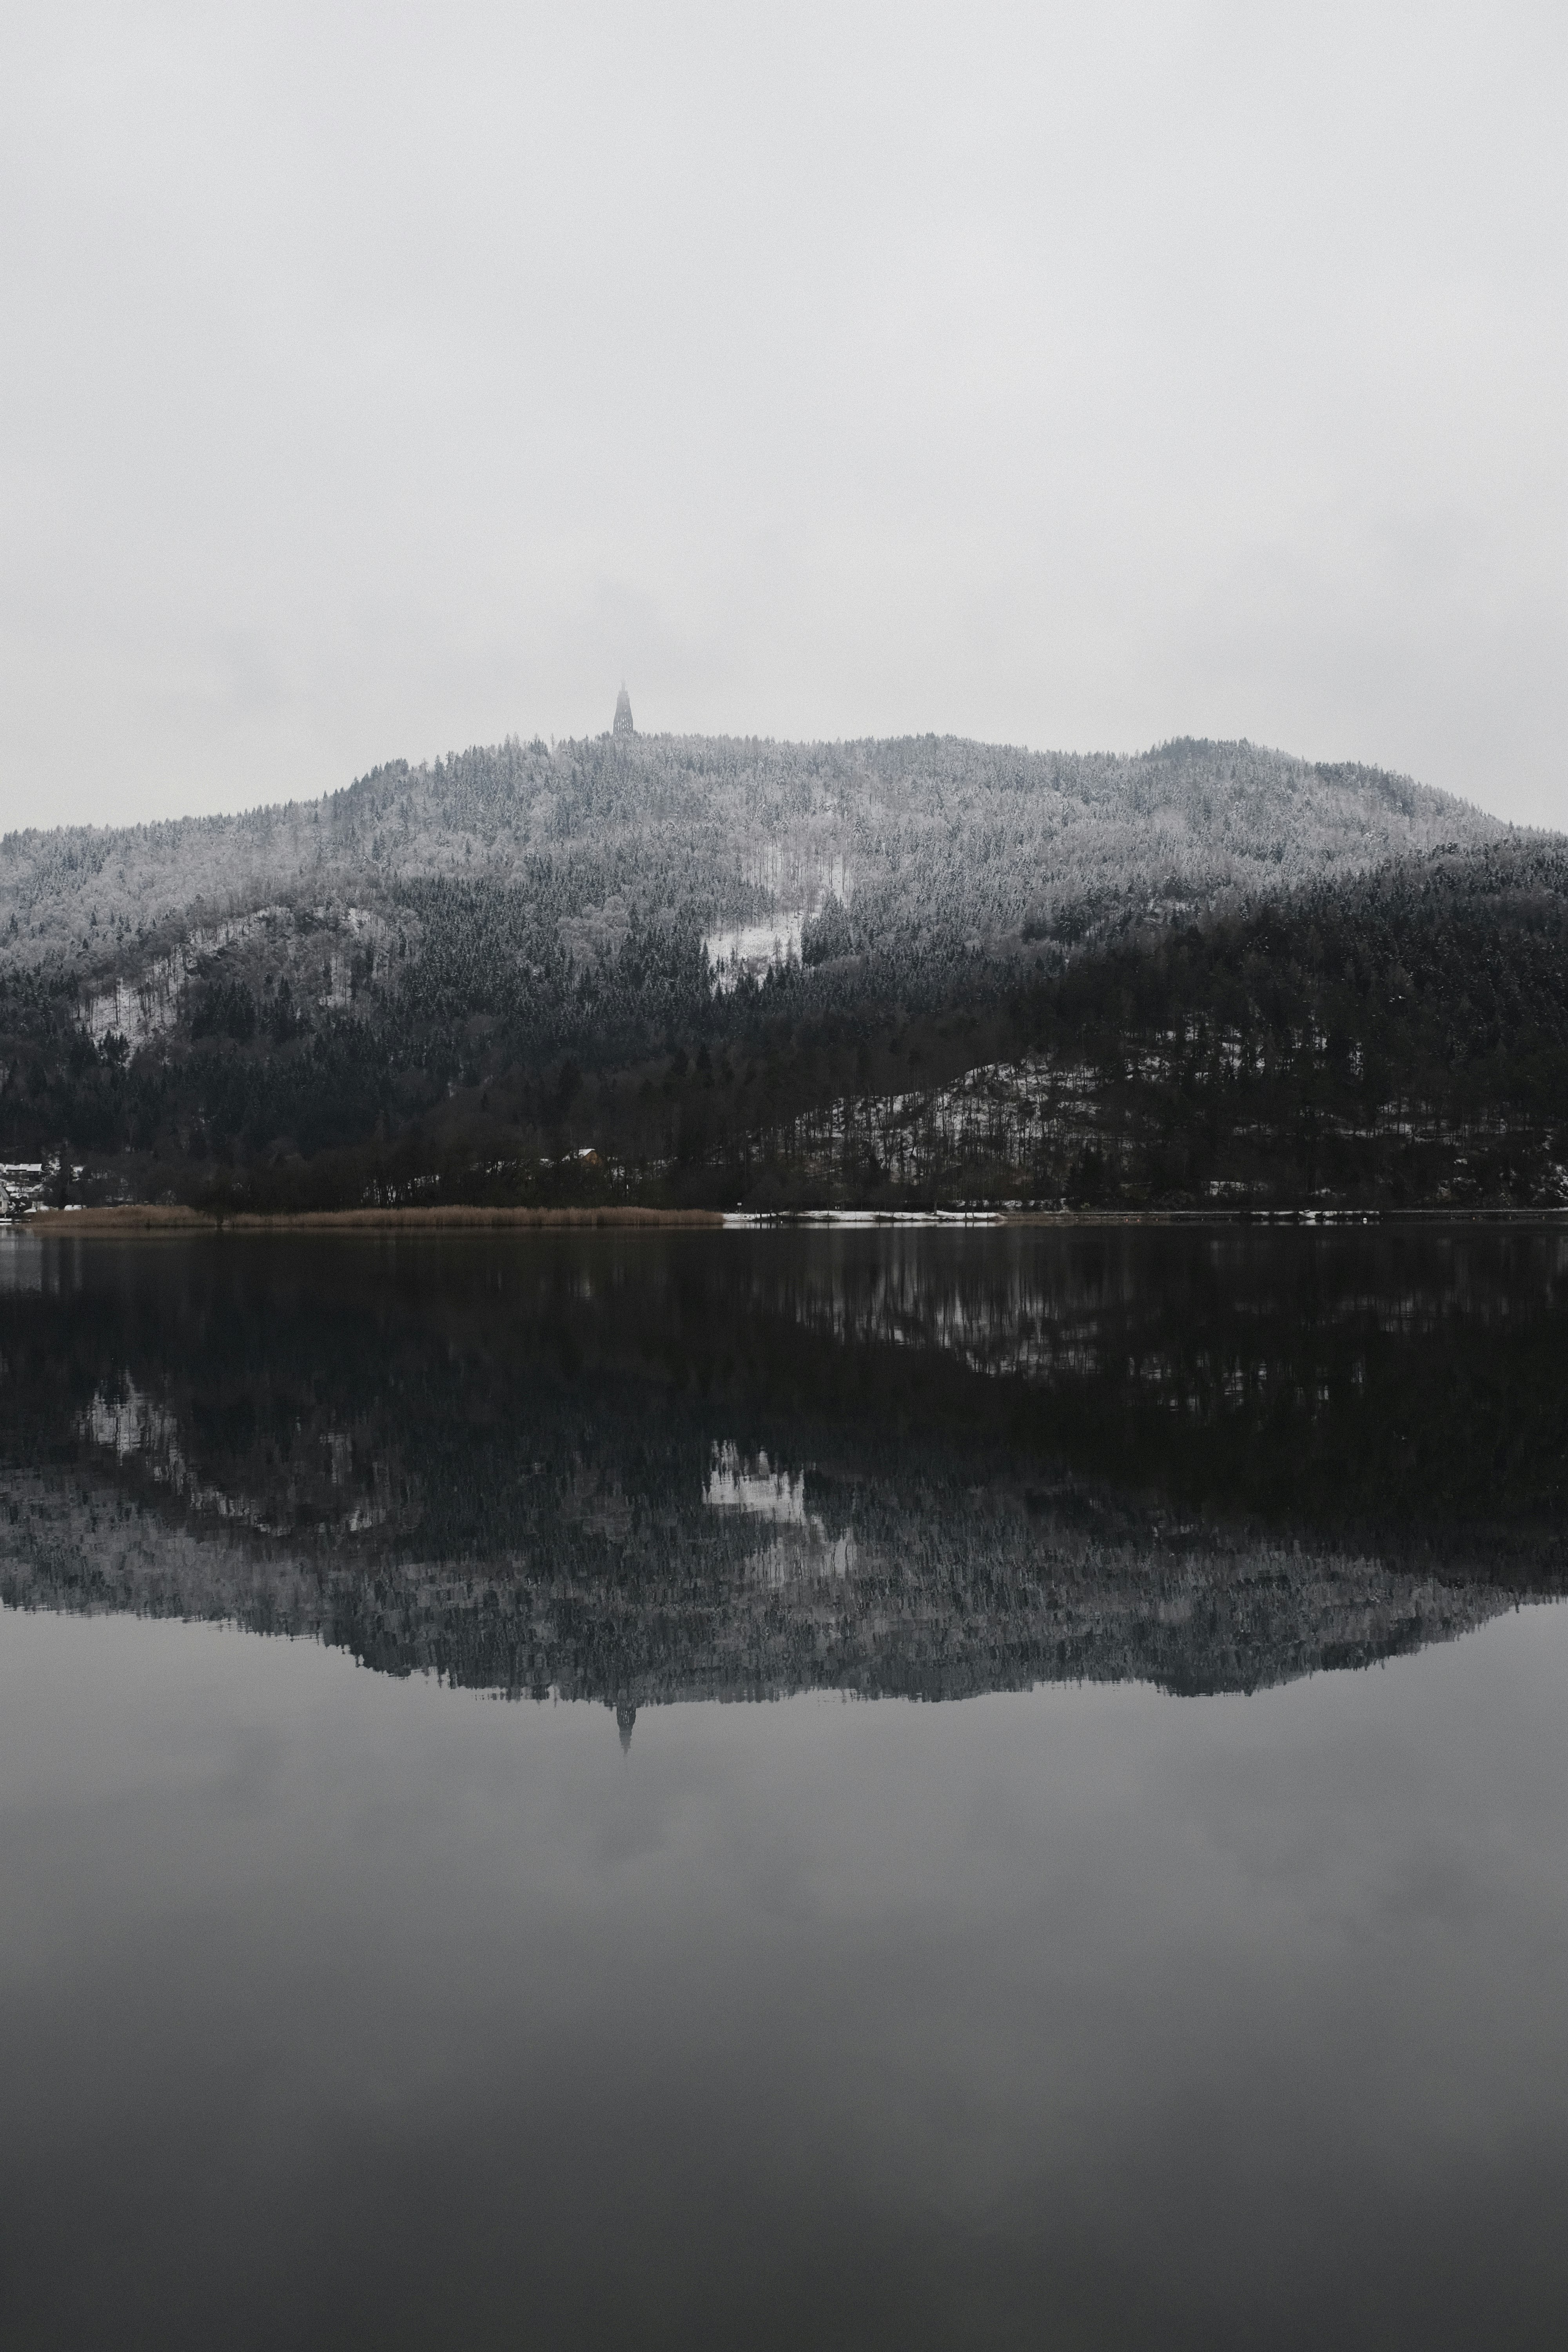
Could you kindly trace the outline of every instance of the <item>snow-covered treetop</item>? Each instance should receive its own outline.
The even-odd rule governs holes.
[[[982,943],[1005,931],[1071,932],[1079,909],[1155,906],[1173,911],[1358,871],[1443,845],[1475,846],[1506,834],[1499,822],[1447,795],[1374,768],[1316,764],[1244,742],[1173,741],[1139,755],[1036,753],[946,737],[813,743],[634,734],[624,689],[613,736],[549,745],[514,739],[415,767],[398,761],[319,801],[149,825],[20,832],[0,839],[0,966],[35,965],[59,955],[81,969],[121,969],[203,925],[279,904],[376,906],[412,883],[445,876],[542,890],[574,913],[618,899],[709,929],[813,909],[830,893],[881,934],[912,936],[938,919]]]

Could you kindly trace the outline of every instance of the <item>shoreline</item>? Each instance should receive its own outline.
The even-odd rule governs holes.
[[[1390,1209],[1253,1208],[1019,1210],[1010,1209],[723,1211],[638,1206],[560,1207],[404,1206],[215,1215],[183,1204],[127,1203],[35,1210],[0,1225],[0,1229],[68,1236],[316,1232],[407,1233],[593,1230],[809,1231],[1063,1229],[1179,1226],[1324,1230],[1406,1227],[1568,1226],[1568,1208],[1469,1208],[1449,1205]]]

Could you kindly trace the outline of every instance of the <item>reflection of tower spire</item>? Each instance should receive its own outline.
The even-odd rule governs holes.
[[[635,733],[631,707],[626,688],[623,680],[616,701],[612,731],[615,736],[629,736]]]
[[[616,1715],[623,1753],[628,1753],[637,1709],[634,1702],[623,1698],[616,1701]]]

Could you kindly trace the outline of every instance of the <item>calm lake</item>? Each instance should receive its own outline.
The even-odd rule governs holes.
[[[7,2347],[1558,2346],[1568,2322],[1568,1230],[1010,1230],[68,1240],[0,1234],[0,2329]]]

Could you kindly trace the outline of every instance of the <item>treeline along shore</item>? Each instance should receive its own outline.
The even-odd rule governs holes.
[[[732,1224],[805,1227],[842,1213],[806,1210],[738,1216],[720,1211],[621,1204],[561,1208],[434,1206],[264,1212],[155,1202],[118,1202],[71,1209],[40,1209],[14,1223],[39,1237],[68,1240],[76,1237],[216,1233],[322,1232],[490,1233],[510,1231],[717,1231]],[[1005,1208],[944,1214],[942,1223],[1058,1229],[1133,1227],[1376,1224],[1454,1227],[1512,1225],[1550,1227],[1568,1225],[1568,1208],[1419,1208],[1358,1210]],[[930,1222],[921,1211],[887,1210],[876,1221],[889,1226]]]

